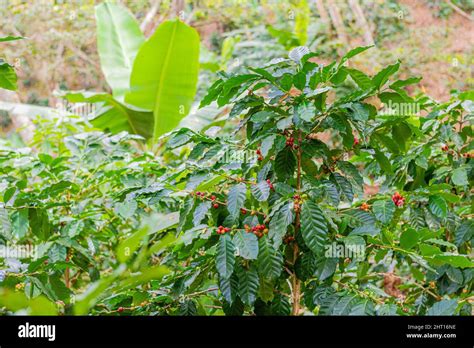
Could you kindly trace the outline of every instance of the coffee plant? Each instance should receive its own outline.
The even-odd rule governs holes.
[[[1,313],[127,315],[442,315],[471,315],[473,264],[471,246],[473,235],[472,209],[474,92],[454,92],[451,101],[440,104],[424,95],[410,96],[404,88],[421,78],[393,79],[400,65],[398,61],[370,77],[350,65],[349,59],[371,47],[354,48],[337,61],[325,65],[315,63],[316,54],[298,46],[285,58],[273,60],[263,67],[250,67],[242,74],[221,73],[201,102],[201,108],[214,102],[228,113],[200,131],[181,127],[158,137],[159,148],[128,132],[103,133],[79,117],[69,116],[50,120],[38,119],[32,145],[18,149],[6,141],[0,142],[0,186],[2,190],[0,212],[0,241],[3,246],[21,245],[34,248],[34,255],[4,259],[0,277],[0,309]]]
[[[190,280],[202,274],[215,271],[225,314],[238,314],[251,311],[257,314],[284,315],[315,311],[321,315],[428,314],[471,313],[472,263],[469,255],[473,233],[471,184],[472,180],[472,92],[460,94],[457,100],[440,105],[423,96],[412,98],[402,89],[420,78],[389,81],[401,62],[388,66],[372,77],[345,65],[347,60],[370,47],[360,47],[349,52],[339,61],[322,67],[310,60],[316,55],[301,47],[290,52],[290,59],[279,59],[262,68],[249,68],[247,74],[233,75],[222,73],[201,103],[202,107],[215,100],[220,106],[232,105],[228,119],[238,122],[231,135],[213,136],[211,127],[206,134],[198,134],[189,129],[177,130],[166,145],[172,150],[192,141],[193,146],[181,171],[175,174],[173,186],[181,185],[190,191],[181,208],[178,228],[185,241],[179,255],[189,263]],[[380,114],[372,102],[377,99],[386,104],[416,106],[427,113],[426,117],[405,113],[400,109]],[[343,96],[338,93],[338,88],[350,76],[355,87]],[[364,196],[364,188],[366,184],[378,186],[376,193]],[[341,250],[362,250],[362,255],[347,257]]]

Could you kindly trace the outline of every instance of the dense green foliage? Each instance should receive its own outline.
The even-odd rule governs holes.
[[[181,211],[180,230],[192,239],[191,250],[201,245],[210,250],[215,246],[215,262],[226,313],[254,306],[255,313],[274,314],[289,314],[291,302],[294,314],[299,314],[298,303],[301,299],[309,310],[319,306],[319,314],[393,314],[398,313],[423,314],[436,301],[450,306],[449,313],[454,314],[457,306],[442,296],[460,296],[458,309],[470,314],[470,306],[465,299],[471,294],[473,263],[468,255],[473,232],[470,185],[472,181],[472,127],[462,127],[472,121],[472,93],[463,93],[458,101],[437,105],[423,95],[415,99],[407,95],[403,87],[420,79],[394,80],[390,77],[398,70],[399,62],[387,67],[372,77],[343,65],[346,60],[368,49],[364,47],[349,51],[340,61],[323,66],[310,62],[313,55],[300,48],[291,51],[289,59],[278,60],[262,68],[250,68],[248,73],[241,75],[222,74],[210,89],[200,106],[216,100],[219,105],[233,104],[228,118],[240,117],[236,132],[228,136],[204,136],[187,129],[177,130],[168,143],[169,148],[194,143],[181,175],[187,175],[186,187],[194,192],[185,202]],[[378,114],[376,108],[367,102],[375,96],[387,104],[418,106],[429,113],[426,117],[404,113]],[[401,273],[403,290],[397,295],[402,301],[391,299],[376,286],[382,276],[388,282],[394,267]],[[341,244],[348,248],[362,246],[365,250],[362,260],[326,254],[327,245]],[[362,194],[364,181],[380,185],[380,192],[365,200]],[[344,95],[339,95],[338,88],[349,75],[356,87]],[[220,226],[214,239],[208,236],[209,225]],[[333,137],[324,143],[317,137],[327,131]],[[239,155],[242,150],[246,151],[247,161],[231,160]],[[256,151],[256,155],[249,161],[248,151]],[[243,132],[246,139],[234,139]],[[210,262],[199,257],[199,264]],[[206,211],[208,220],[202,220]]]
[[[340,61],[323,66],[310,61],[314,55],[302,47],[292,51],[289,59],[281,59],[239,75],[220,74],[200,106],[216,101],[221,106],[232,104],[227,121],[218,120],[199,133],[185,127],[170,133],[161,157],[139,149],[140,137],[121,132],[113,136],[92,130],[80,119],[39,120],[32,148],[15,149],[4,143],[1,148],[1,240],[36,246],[36,258],[10,263],[1,275],[1,304],[7,312],[25,308],[30,313],[37,313],[216,314],[240,315],[246,313],[285,315],[312,311],[321,315],[362,314],[471,314],[472,262],[470,258],[472,235],[472,136],[473,92],[460,93],[449,103],[438,105],[425,96],[410,97],[402,88],[418,79],[394,80],[399,62],[370,77],[344,63],[369,47],[349,51]],[[386,103],[419,105],[428,115],[381,114],[369,101],[376,97]],[[362,192],[366,183],[380,186],[379,192],[366,198]],[[363,251],[362,255],[334,255],[341,248]],[[354,81],[350,90],[338,88],[347,78]],[[326,141],[319,140],[325,133],[332,135]]]
[[[102,69],[112,94],[72,90],[62,94],[67,101],[94,104],[93,115],[60,114],[50,119],[36,118],[33,140],[23,147],[7,139],[0,139],[0,314],[185,315],[472,315],[474,264],[472,257],[473,221],[474,91],[453,92],[450,102],[438,103],[424,94],[413,95],[407,91],[422,78],[396,79],[401,63],[395,62],[371,76],[355,68],[350,59],[365,55],[371,46],[354,48],[335,61],[324,62],[304,45],[314,46],[309,20],[310,8],[307,1],[299,1],[292,31],[270,26],[262,28],[281,45],[266,56],[244,57],[252,64],[229,67],[239,36],[224,39],[219,55],[199,64],[211,72],[212,83],[201,100],[195,119],[185,126],[196,92],[200,46],[196,31],[179,20],[166,21],[146,40],[133,16],[124,8],[106,2],[96,7],[98,50]],[[12,66],[0,60],[0,88],[15,89],[17,77]],[[285,49],[292,49],[286,58],[265,59]],[[6,37],[1,42],[20,38]]]

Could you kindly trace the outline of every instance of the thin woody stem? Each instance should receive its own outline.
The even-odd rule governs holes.
[[[296,273],[293,273],[292,278],[292,315],[299,315],[300,309],[301,285],[301,281],[297,278]],[[302,140],[302,134],[301,129],[298,133],[298,146],[296,156],[297,154],[297,177],[296,188],[299,195],[301,188],[301,158],[302,154],[301,150]],[[295,235],[299,233],[300,227],[300,209],[295,210]],[[298,256],[299,248],[296,240],[293,244],[293,264],[295,263]]]

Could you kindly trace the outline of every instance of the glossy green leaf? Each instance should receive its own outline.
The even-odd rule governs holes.
[[[445,200],[440,196],[430,196],[429,199],[429,208],[432,213],[436,216],[440,218],[445,218],[447,215],[448,210],[448,206]]]
[[[259,278],[259,282],[258,297],[264,302],[269,302],[273,300],[274,296],[275,283],[272,279],[264,278],[260,276]],[[255,306],[256,308],[255,309],[257,310],[257,306]]]
[[[257,258],[259,251],[258,243],[258,239],[255,234],[246,232],[242,230],[238,230],[235,234],[233,238],[233,243],[236,249],[238,255],[246,259],[250,260],[254,260]]]
[[[216,263],[216,267],[221,277],[227,279],[231,276],[234,270],[235,258],[235,248],[234,244],[230,235],[226,234],[220,236],[217,246]]]
[[[117,259],[121,262],[125,262],[131,258],[136,250],[138,249],[142,241],[148,233],[148,228],[141,228],[130,236],[122,241],[118,246],[116,251]]]
[[[29,228],[28,211],[28,209],[22,209],[15,211],[12,215],[12,231],[14,235],[15,236],[19,239],[23,238],[26,234]]]
[[[465,268],[474,268],[474,262],[466,255],[460,255],[452,253],[438,253],[424,258],[435,262],[441,264],[445,263],[454,267]]]
[[[228,195],[227,204],[227,208],[230,214],[234,217],[240,215],[240,210],[243,206],[246,199],[246,195],[247,189],[246,185],[244,183],[240,183],[235,185],[230,188]]]
[[[318,254],[322,253],[328,240],[328,229],[325,217],[318,205],[310,200],[308,200],[302,205],[301,220],[301,233],[306,244],[314,253]]]
[[[385,224],[388,224],[392,219],[396,209],[396,207],[392,200],[388,199],[386,200],[378,200],[373,203],[373,211],[377,220]]]
[[[194,226],[195,226],[199,225],[209,211],[211,207],[211,202],[209,201],[204,201],[206,202],[201,202],[196,208],[193,214],[193,222]]]
[[[219,278],[219,288],[223,296],[228,303],[232,304],[234,301],[238,293],[238,284],[239,284],[237,276],[234,273],[232,276],[228,278],[222,277]]]
[[[194,316],[198,315],[198,311],[196,302],[192,299],[188,299],[180,303],[179,311],[179,315],[186,316]]]
[[[281,245],[283,237],[286,234],[288,226],[293,222],[294,216],[292,209],[292,205],[289,203],[283,205],[274,215],[270,221],[269,228],[269,232],[268,236],[272,242],[274,248],[278,248]]]
[[[115,210],[122,218],[127,219],[132,217],[135,213],[137,209],[137,203],[135,200],[131,199],[127,199],[122,202],[119,202],[115,203]]]
[[[108,131],[115,134],[124,131],[134,134],[138,134],[147,139],[153,136],[152,129],[150,126],[153,122],[153,113],[149,111],[143,110],[120,102],[116,100],[110,95],[103,93],[84,92],[78,91],[76,92],[68,92],[63,95],[64,98],[73,103],[95,103],[98,107],[91,122],[96,127]]]
[[[317,269],[317,257],[310,251],[308,251],[299,256],[295,264],[295,272],[298,278],[304,281],[314,276]]]
[[[474,220],[464,220],[459,226],[456,230],[455,233],[455,242],[456,246],[460,246],[461,244],[470,240],[474,237]]]
[[[446,272],[446,274],[450,280],[454,282],[459,284],[463,284],[463,280],[464,280],[463,274],[461,270],[453,267],[450,267]]]
[[[330,257],[328,258],[320,258],[317,263],[316,268],[316,276],[320,279],[318,280],[323,281],[331,277],[334,273],[336,269],[338,261],[338,260],[339,259]]]
[[[392,75],[397,72],[400,66],[400,62],[397,62],[396,64],[390,65],[383,69],[372,78],[372,81],[375,87],[379,89],[387,82],[391,75]]]
[[[459,186],[464,186],[469,184],[467,175],[467,171],[466,168],[460,167],[462,168],[457,168],[453,170],[452,174],[451,179],[454,185]]]
[[[296,158],[293,152],[289,147],[286,147],[278,153],[276,157],[274,167],[275,165],[275,170],[279,179],[283,181],[289,178],[293,177],[296,166]]]
[[[291,311],[291,306],[289,300],[286,296],[280,294],[275,296],[271,304],[271,307],[272,315],[281,316],[286,316],[290,315]]]
[[[363,179],[360,173],[360,171],[355,165],[350,162],[346,161],[339,161],[338,160],[337,165],[345,175],[349,177],[362,188],[363,186]]]
[[[40,209],[30,208],[28,212],[29,224],[31,228],[32,233],[42,240],[45,241],[50,237],[51,233],[51,227],[48,214],[46,210]]]
[[[144,43],[145,39],[138,24],[133,16],[125,7],[108,2],[104,2],[96,6],[95,11],[97,27],[97,44],[102,70],[107,81],[112,90],[114,97],[122,102],[129,89],[130,77],[135,57],[141,45]]]
[[[269,184],[265,181],[260,181],[260,182],[251,186],[251,190],[254,197],[259,201],[265,201],[268,199],[270,192],[270,188]]]
[[[13,67],[7,63],[3,61],[0,60],[0,88],[11,90],[13,91],[17,89],[17,76]]]
[[[341,198],[350,202],[352,202],[354,195],[351,183],[343,176],[336,172],[331,174],[331,180],[335,185],[338,191]]]
[[[281,273],[283,266],[283,257],[279,251],[279,250],[274,248],[267,237],[264,237],[259,240],[258,268],[259,273],[262,277],[270,279],[274,279],[278,278]]]
[[[403,87],[414,84],[416,84],[421,81],[422,78],[420,77],[413,77],[403,80],[398,80],[391,84],[390,83],[390,88],[395,89]]]
[[[18,36],[14,37],[16,36],[8,36],[4,37],[0,37],[0,42],[14,41],[17,40],[25,39],[25,37]]]
[[[400,239],[400,246],[404,249],[408,250],[415,246],[418,242],[419,238],[419,235],[417,231],[413,229],[409,228],[402,233]]]
[[[369,45],[371,46],[362,46],[352,49],[345,54],[342,58],[340,64],[341,65],[346,61],[351,58],[373,47],[373,45]]]
[[[388,159],[381,151],[377,150],[376,149],[374,156],[379,165],[382,170],[382,174],[391,174],[392,172],[392,167],[390,162]]]
[[[372,81],[366,74],[359,70],[346,68],[346,70],[354,81],[361,89],[366,90],[367,90],[373,87]]]
[[[454,298],[449,300],[444,300],[437,302],[431,307],[430,307],[425,315],[432,316],[452,315],[455,313],[457,306],[457,302]]]
[[[259,279],[256,268],[254,267],[247,269],[243,267],[239,267],[237,271],[237,275],[239,280],[239,296],[244,304],[251,305],[255,302],[257,293],[259,286]]]
[[[371,299],[367,299],[361,298],[357,298],[357,299],[353,301],[349,314],[350,315],[360,316],[367,315],[375,315],[375,306]]]
[[[3,205],[0,205],[0,235],[4,237],[7,240],[11,239],[12,230],[12,226],[7,209],[4,208]]]
[[[177,126],[182,118],[188,114],[196,92],[199,61],[199,37],[196,30],[177,20],[163,22],[156,31],[140,49],[135,59],[130,80],[130,93],[125,96],[126,102],[143,109],[152,110],[154,115],[153,136],[155,140],[161,135],[171,130]]]
[[[41,295],[33,299],[28,299],[24,293],[0,289],[0,305],[14,312],[24,309],[28,315],[38,316],[41,315],[46,316],[57,315],[58,311],[56,305],[45,297]]]

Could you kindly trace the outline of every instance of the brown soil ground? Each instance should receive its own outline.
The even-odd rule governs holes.
[[[473,70],[474,58],[473,54],[474,38],[474,19],[470,20],[455,12],[454,12],[447,18],[440,18],[435,16],[433,9],[429,7],[429,1],[411,0],[401,0],[400,3],[404,5],[409,9],[411,20],[408,24],[409,30],[415,34],[414,38],[420,52],[420,56],[427,56],[427,62],[423,61],[417,68],[423,75],[422,87],[432,96],[438,99],[443,100],[449,99],[449,88],[446,83],[441,83],[449,79],[462,77],[457,75],[455,62],[438,59],[430,59],[431,56],[437,53],[431,38],[427,38],[422,35],[416,35],[417,32],[426,33],[432,33],[441,40],[442,50],[443,57],[455,57],[459,55],[467,55],[467,61],[458,63],[467,65],[467,76],[464,76],[466,80],[473,79],[474,74]],[[396,46],[403,45],[403,42],[395,43]],[[474,88],[471,84],[470,88]]]

